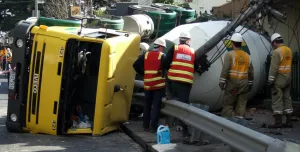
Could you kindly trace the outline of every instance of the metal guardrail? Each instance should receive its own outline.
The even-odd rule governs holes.
[[[241,151],[246,152],[287,152],[289,151],[294,152],[298,152],[300,148],[292,143],[273,138],[260,133],[243,126],[239,125],[224,118],[215,115],[195,107],[175,100],[162,101],[165,105],[161,112],[167,115],[175,117],[181,120],[185,123],[210,135],[220,140],[234,148]]]

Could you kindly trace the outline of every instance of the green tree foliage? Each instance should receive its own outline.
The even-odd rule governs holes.
[[[105,12],[100,9],[96,9],[98,10],[94,10],[93,13],[95,15],[98,17],[101,17],[104,13]]]
[[[153,0],[153,3],[160,3],[169,4],[173,4],[174,2],[174,0]]]
[[[7,0],[3,1],[0,3],[0,30],[3,31],[8,31],[15,27],[15,24],[22,20],[26,19],[32,15],[32,11],[34,6],[34,1],[32,0]]]
[[[73,0],[47,0],[43,6],[45,13],[44,15],[47,17],[52,17],[60,19],[68,19],[69,7],[71,3],[72,5]]]

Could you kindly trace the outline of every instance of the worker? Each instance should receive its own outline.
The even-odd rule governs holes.
[[[133,67],[138,74],[143,75],[144,75],[144,86],[146,101],[144,106],[143,117],[143,127],[145,131],[149,131],[153,133],[155,133],[158,127],[158,123],[159,119],[161,104],[162,99],[165,94],[165,82],[164,73],[162,69],[161,68],[161,64],[164,58],[164,54],[163,52],[166,47],[166,43],[164,39],[155,39],[154,45],[154,49],[139,56],[137,60],[134,62]],[[150,121],[151,123],[151,128],[150,125]]]
[[[12,70],[11,64],[12,58],[12,52],[10,48],[7,48],[7,60],[6,69],[10,71],[11,70]],[[10,72],[8,72],[7,75],[8,82],[9,82]]]
[[[251,57],[244,51],[241,48],[243,40],[242,35],[238,33],[234,33],[231,38],[231,42],[233,49],[232,51],[226,53],[222,70],[220,76],[219,85],[221,89],[226,91],[223,98],[223,106],[221,114],[223,118],[224,117],[231,119],[231,118],[236,118],[239,120],[244,120],[245,110],[247,102],[248,96],[248,92],[251,91],[254,79],[253,74],[253,66],[251,61]],[[233,117],[232,113],[234,108],[235,109],[234,113],[236,117]]]
[[[195,62],[195,54],[194,50],[190,47],[191,38],[189,33],[185,32],[181,32],[179,38],[179,45],[175,45],[167,52],[166,57],[163,64],[163,68],[168,71],[168,80],[169,80],[172,97],[175,100],[177,100],[184,103],[189,104],[189,97],[193,82],[195,69],[199,68]],[[183,132],[182,133],[183,137],[187,137],[190,136],[187,125],[186,125],[181,121],[178,123],[183,126],[182,127]]]
[[[284,45],[283,37],[278,33],[274,33],[271,37],[272,46],[276,49],[272,52],[271,63],[269,73],[268,81],[268,85],[271,89],[272,95],[272,107],[275,120],[275,123],[271,125],[268,125],[268,128],[277,128],[286,127],[291,128],[293,127],[292,122],[292,114],[293,110],[291,98],[290,94],[291,82],[292,77],[291,76],[291,72],[292,58],[293,58],[291,49]],[[282,117],[283,113],[286,117],[286,123],[282,125]]]
[[[3,49],[0,50],[0,69],[3,70],[4,70],[3,67],[3,60],[4,56],[3,58],[4,54],[4,53],[6,49],[4,46]]]
[[[9,65],[11,65],[12,57],[12,52],[10,48],[7,48],[7,64],[6,69],[11,70],[11,66]]]
[[[4,49],[1,54],[2,64],[2,70],[4,71],[8,70],[6,69],[7,55],[7,48],[4,48]]]
[[[146,43],[145,42],[141,42],[140,45],[140,50],[139,55],[141,55],[147,52],[148,51],[150,46]],[[143,112],[142,114],[138,117],[143,117]]]

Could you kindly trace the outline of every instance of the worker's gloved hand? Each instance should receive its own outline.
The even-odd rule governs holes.
[[[250,92],[252,88],[252,84],[249,84],[248,87],[248,92]]]
[[[268,87],[271,88],[274,86],[274,81],[268,81]]]
[[[221,90],[225,90],[226,86],[226,83],[219,83],[219,86]]]

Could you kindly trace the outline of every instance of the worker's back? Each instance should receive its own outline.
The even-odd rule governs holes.
[[[242,91],[246,91],[248,87],[248,76],[249,68],[251,64],[251,59],[249,55],[245,52],[242,50],[235,50],[228,52],[228,53],[230,60],[230,69],[228,75],[229,73],[229,79],[227,80],[229,84],[227,85],[234,87],[231,89],[235,88],[242,92]]]
[[[285,84],[290,82],[291,80],[291,74],[292,58],[293,58],[291,49],[289,47],[285,46],[281,46],[279,47],[273,51],[272,58],[275,59],[273,63],[271,63],[271,65],[272,67],[273,65],[277,71],[275,76],[276,78],[274,83],[278,85],[285,85]],[[278,63],[280,63],[279,64],[278,67],[275,67]],[[275,62],[279,62],[277,63]],[[272,70],[271,68],[270,70]]]

